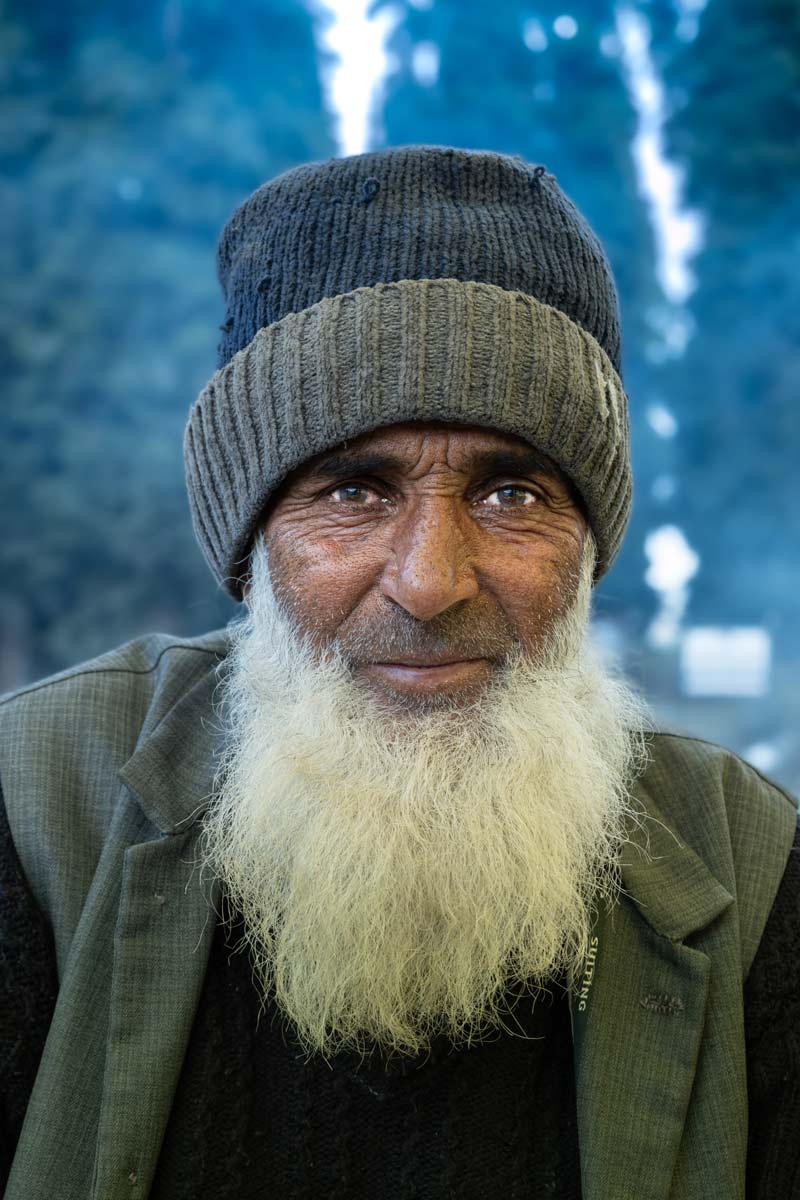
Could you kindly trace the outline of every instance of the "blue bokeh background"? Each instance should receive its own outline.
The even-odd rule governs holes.
[[[563,0],[559,3],[469,0],[239,0],[235,7],[215,0],[80,0],[67,6],[9,0],[0,19],[1,70],[3,403],[0,407],[0,689],[12,688],[155,628],[190,635],[226,622],[235,609],[218,591],[193,539],[183,485],[180,439],[188,407],[213,370],[222,307],[214,272],[215,239],[231,211],[260,182],[297,163],[387,145],[421,142],[500,150],[545,164],[594,225],[612,260],[622,302],[625,386],[630,397],[636,489],[634,513],[623,553],[597,595],[596,638],[642,686],[664,721],[734,747],[778,780],[800,788],[799,632],[800,540],[795,476],[800,462],[800,185],[800,10],[792,0]]]

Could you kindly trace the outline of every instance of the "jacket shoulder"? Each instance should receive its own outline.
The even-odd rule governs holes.
[[[681,840],[686,841],[710,869],[718,880],[735,895],[738,907],[743,961],[748,966],[758,947],[772,903],[781,883],[798,825],[798,798],[731,750],[717,744],[683,734],[661,731],[652,735],[650,762],[641,780],[642,790],[655,801],[655,806]]]
[[[217,630],[195,638],[183,638],[160,633],[143,635],[105,653],[0,696],[0,732],[24,712],[38,708],[49,708],[55,700],[56,712],[65,695],[79,702],[99,689],[137,691],[150,698],[170,675],[190,665],[192,658],[198,660],[203,656],[223,657],[227,648],[226,630]]]
[[[102,655],[0,697],[0,784],[17,852],[38,903],[47,911],[51,880],[68,877],[73,891],[86,894],[122,788],[117,774],[139,743],[202,674],[215,670],[227,651],[226,631],[221,630],[191,640],[157,633],[137,638]]]
[[[705,792],[713,791],[722,798],[731,816],[735,817],[741,808],[756,803],[797,821],[798,798],[730,749],[703,739],[661,729],[652,735],[650,761],[644,778],[649,787],[673,793],[701,789]]]

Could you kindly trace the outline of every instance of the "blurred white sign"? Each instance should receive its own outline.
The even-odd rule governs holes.
[[[769,692],[771,664],[771,638],[765,630],[759,627],[695,627],[682,634],[680,650],[681,691],[690,696],[764,696]]]

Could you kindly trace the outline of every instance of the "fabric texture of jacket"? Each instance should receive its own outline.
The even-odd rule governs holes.
[[[198,840],[212,789],[220,732],[212,698],[227,645],[224,631],[189,641],[152,634],[4,699],[0,707],[0,778],[17,853],[33,895],[53,927],[59,994],[6,1192],[8,1200],[144,1200],[151,1185],[203,982],[216,919],[217,887],[198,866]],[[747,1108],[742,989],[783,874],[797,823],[796,801],[731,753],[706,743],[670,734],[655,734],[651,744],[651,763],[635,789],[648,817],[623,851],[620,903],[597,916],[589,965],[571,1001],[583,1196],[588,1200],[740,1200],[744,1196]]]

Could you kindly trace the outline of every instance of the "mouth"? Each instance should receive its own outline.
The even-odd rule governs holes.
[[[368,663],[360,669],[371,680],[391,689],[409,694],[418,694],[449,691],[457,691],[483,681],[493,669],[493,664],[486,658],[442,658],[434,656],[424,659],[408,657],[401,661]]]

